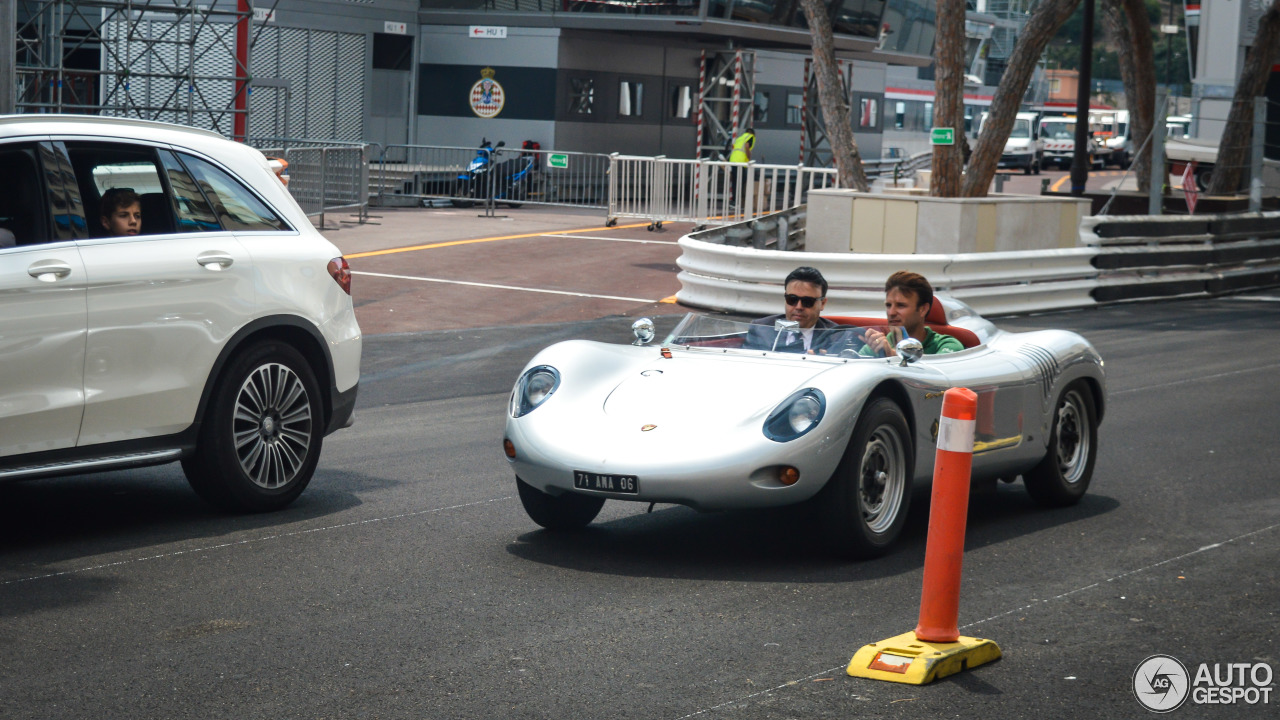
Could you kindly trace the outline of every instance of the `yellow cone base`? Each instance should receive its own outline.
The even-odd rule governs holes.
[[[847,675],[914,685],[922,685],[998,659],[1003,655],[995,641],[961,636],[955,643],[934,643],[917,640],[913,631],[889,639],[864,646],[853,657],[847,669]]]

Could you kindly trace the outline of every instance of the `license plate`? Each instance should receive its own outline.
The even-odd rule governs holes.
[[[628,494],[638,494],[638,477],[631,475],[600,474],[582,471],[574,471],[574,488]]]

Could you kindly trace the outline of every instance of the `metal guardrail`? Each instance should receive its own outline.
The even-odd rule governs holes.
[[[456,207],[483,206],[490,215],[498,204],[513,207],[531,204],[605,209],[608,201],[609,156],[603,154],[497,147],[468,148],[418,145],[390,145],[383,149],[370,173],[375,183],[374,189],[378,204],[384,205],[409,200],[415,205],[446,201]]]
[[[1080,242],[1098,250],[1093,264],[1101,271],[1099,286],[1093,293],[1098,302],[1106,302],[1165,297],[1214,296],[1246,289],[1280,285],[1280,211],[1197,216],[1094,216],[1083,219]]]
[[[288,163],[288,190],[309,218],[319,217],[320,225],[324,226],[326,213],[352,210],[363,224],[368,218],[368,177],[369,167],[365,145],[335,145],[322,147],[259,148],[267,156],[280,158]]]
[[[1250,289],[1280,286],[1280,212],[1192,217],[1181,216],[1096,216],[1085,218],[1081,230],[1081,247],[1050,250],[954,254],[876,254],[792,252],[731,243],[733,238],[754,237],[751,222],[694,233],[681,238],[679,301],[687,305],[747,314],[775,313],[783,277],[800,264],[821,268],[831,286],[827,311],[832,314],[880,312],[883,307],[883,279],[896,270],[907,269],[926,275],[938,291],[964,301],[981,314],[993,316],[1092,306],[1103,303],[1170,297],[1214,296]]]

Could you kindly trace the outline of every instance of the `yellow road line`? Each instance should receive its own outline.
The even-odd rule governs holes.
[[[672,304],[676,304],[678,301],[676,295],[672,295],[667,297],[660,300],[659,303]]]
[[[1061,191],[1061,187],[1063,183],[1070,180],[1070,175],[1065,175],[1057,181],[1051,186],[1050,190],[1053,192],[1057,192]]]
[[[448,241],[437,243],[350,254],[344,255],[348,260],[353,259],[453,246],[514,239],[520,239],[543,236],[550,233],[540,232],[486,238]],[[550,232],[569,233],[598,232],[614,229],[625,229],[643,227],[648,227],[648,222],[630,225],[622,225],[611,228],[607,227],[601,227]]]

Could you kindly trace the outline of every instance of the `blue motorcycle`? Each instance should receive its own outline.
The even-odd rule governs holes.
[[[501,141],[493,147],[487,139],[483,139],[481,144],[465,172],[457,177],[450,202],[456,207],[465,208],[473,207],[476,202],[485,202],[492,198],[496,202],[501,202],[511,208],[519,208],[529,193],[530,175],[534,172],[536,165],[533,154],[525,154],[505,161],[494,163],[494,156],[506,143]]]

